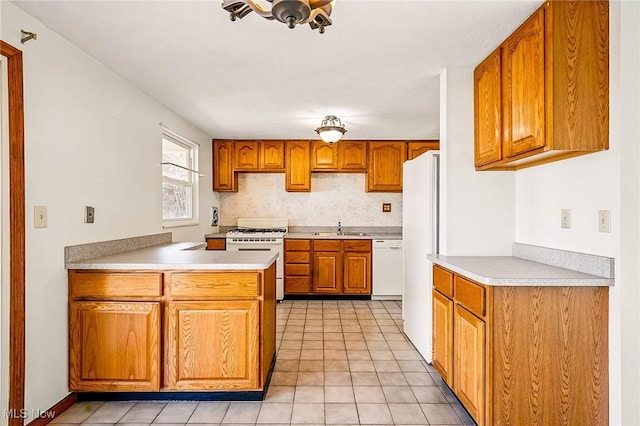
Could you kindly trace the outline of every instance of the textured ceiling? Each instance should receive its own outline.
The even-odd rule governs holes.
[[[65,1],[48,0],[44,1],[13,1],[21,8],[211,136],[217,138],[316,138],[314,130],[326,114],[338,115],[347,127],[349,139],[412,139],[439,138],[439,74],[444,67],[474,67],[540,5],[540,1],[388,1],[337,0],[332,16],[333,23],[322,36],[305,25],[290,30],[282,23],[266,20],[253,13],[233,23],[218,1]]]

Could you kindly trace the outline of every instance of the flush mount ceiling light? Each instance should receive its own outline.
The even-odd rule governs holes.
[[[327,115],[323,120],[320,127],[315,130],[323,141],[329,143],[333,143],[339,141],[343,135],[346,131],[346,130],[338,117],[331,115]]]
[[[253,11],[264,18],[270,20],[274,19],[287,24],[289,28],[293,29],[298,24],[309,23],[312,30],[318,28],[320,33],[323,34],[325,27],[332,24],[330,17],[332,10],[333,4],[335,0],[265,0],[272,4],[270,10],[264,8],[254,0],[223,0],[222,4],[222,8],[230,13],[230,18],[233,22],[237,18],[241,19],[248,14]]]

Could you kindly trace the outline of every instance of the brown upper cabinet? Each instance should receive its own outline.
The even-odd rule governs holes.
[[[257,141],[236,141],[234,145],[234,168],[238,171],[243,171],[247,170],[252,171],[258,170],[259,164],[259,147],[260,143]]]
[[[366,141],[341,141],[339,144],[340,158],[339,156],[340,170],[342,171],[365,172],[367,167],[367,149],[368,145]]]
[[[432,149],[439,149],[439,140],[407,141],[342,141],[330,144],[321,141],[295,140],[213,140],[213,190],[223,192],[234,192],[238,190],[238,172],[285,172],[286,190],[290,192],[311,192],[311,172],[340,172],[367,173],[367,191],[376,192],[402,192],[402,163]]]
[[[609,6],[607,1],[548,1],[526,21],[495,51],[477,67],[474,74],[475,130],[475,164],[478,171],[496,168],[517,169],[575,156],[608,149],[609,113]]]
[[[407,144],[407,160],[411,160],[426,152],[430,150],[439,150],[439,140],[431,140],[429,141],[409,141]]]
[[[312,171],[357,172],[365,172],[367,161],[367,141],[342,141],[331,144],[321,141],[312,141],[312,154],[311,167]]]
[[[213,140],[213,187],[214,191],[227,192],[237,192],[237,178],[234,169],[234,164],[233,160],[234,154],[234,141],[226,140]]]
[[[310,161],[311,153],[311,146],[309,141],[301,141],[287,140],[285,143],[285,188],[287,192],[311,192],[311,165]]]
[[[285,168],[284,141],[282,140],[265,140],[260,142],[259,169],[263,171],[283,172]]]
[[[407,149],[405,142],[387,141],[371,141],[369,144],[369,154],[367,183],[366,192],[402,192],[402,165],[406,159]]]
[[[311,162],[311,171],[334,171],[339,169],[339,143],[330,144],[323,141],[312,141]]]
[[[474,96],[475,116],[475,163],[476,167],[496,162],[502,160],[502,117],[501,78],[501,48],[498,48],[477,67],[474,72],[474,82],[475,92]]]
[[[280,140],[213,140],[213,191],[228,192],[237,192],[237,172],[285,172],[284,150],[285,142]]]
[[[284,172],[284,141],[280,140],[264,140],[260,141],[240,140],[235,142],[234,159],[234,166],[236,171],[263,171]]]

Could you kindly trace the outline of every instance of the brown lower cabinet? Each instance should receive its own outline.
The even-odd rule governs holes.
[[[296,295],[304,294],[329,295],[355,294],[360,295],[371,295],[371,240],[351,239],[285,239],[285,294]]]
[[[226,250],[226,236],[225,238],[221,237],[220,238],[216,237],[207,237],[206,239],[205,237],[206,243],[206,250],[222,250],[222,251]]]
[[[608,425],[608,287],[506,286],[491,286],[479,284],[463,276],[435,265],[433,272],[433,364],[478,425],[517,425],[526,424],[555,425]]]
[[[263,390],[275,355],[275,264],[266,270],[246,271],[156,271],[152,272],[69,270],[69,390],[73,392],[113,392],[180,390],[210,390],[233,391]]]

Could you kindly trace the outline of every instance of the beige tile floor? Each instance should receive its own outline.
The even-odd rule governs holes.
[[[286,301],[277,306],[277,338],[278,356],[266,399],[258,402],[79,402],[53,421],[57,424],[142,425],[160,424],[164,426],[205,424],[308,425],[474,425],[472,420],[433,368],[424,361],[402,333],[401,304],[396,301]]]

